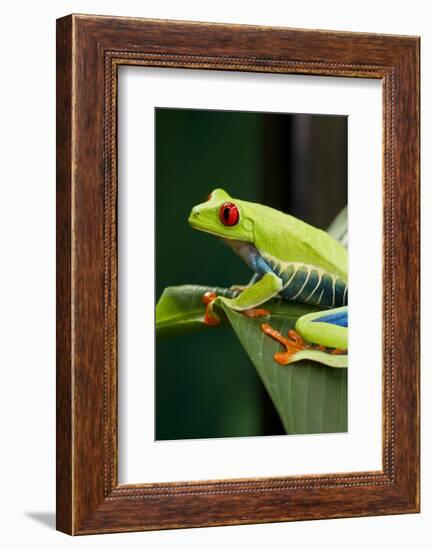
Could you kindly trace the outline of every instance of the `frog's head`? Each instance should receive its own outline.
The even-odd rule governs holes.
[[[215,189],[209,196],[207,201],[194,207],[191,212],[188,221],[193,228],[224,238],[238,240],[246,242],[253,242],[254,238],[253,227],[254,226],[252,217],[247,215],[247,203],[230,197],[223,189]]]

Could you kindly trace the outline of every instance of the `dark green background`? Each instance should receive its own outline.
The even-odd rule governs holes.
[[[213,111],[157,108],[155,113],[156,121],[156,301],[166,286],[197,284],[227,287],[233,284],[246,284],[251,275],[249,268],[215,237],[189,228],[187,221],[192,206],[205,201],[212,189],[222,187],[233,197],[264,203],[291,214],[324,229],[347,202],[347,117],[340,116]],[[284,432],[277,415],[254,368],[233,332],[226,327],[156,342],[156,440],[280,434]]]

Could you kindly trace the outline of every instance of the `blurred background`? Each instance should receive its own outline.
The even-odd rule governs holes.
[[[191,207],[206,200],[213,188],[222,187],[233,197],[266,204],[324,229],[347,203],[347,117],[335,115],[289,114],[156,108],[156,302],[166,286],[193,284],[228,287],[234,284],[247,284],[252,274],[248,267],[216,237],[191,229],[187,222]],[[156,342],[156,440],[219,437],[273,435],[284,434],[283,427],[258,375],[233,332],[227,327],[176,337]]]

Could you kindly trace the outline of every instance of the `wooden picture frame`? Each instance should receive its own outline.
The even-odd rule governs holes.
[[[70,534],[82,534],[405,513],[419,512],[419,38],[413,37],[107,17],[72,15],[57,20],[57,529]],[[117,187],[117,67],[123,65],[295,74],[380,79],[383,85],[383,194],[384,198],[383,333],[383,470],[377,471],[270,478],[118,485],[117,466],[117,261],[116,207]]]

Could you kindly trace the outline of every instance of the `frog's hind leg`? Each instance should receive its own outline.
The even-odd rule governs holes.
[[[295,325],[295,330],[289,330],[287,337],[282,336],[280,333],[267,324],[262,324],[261,328],[264,333],[270,336],[286,348],[286,352],[279,352],[274,355],[274,360],[281,365],[285,365],[294,361],[294,357],[298,352],[309,350],[320,351],[326,354],[333,355],[345,355],[347,350],[348,315],[347,306],[339,308],[307,314],[299,318]]]
[[[320,345],[331,348],[346,350],[348,345],[348,306],[345,306],[329,310],[311,313],[304,315],[298,319],[295,325],[296,331],[310,343]]]

